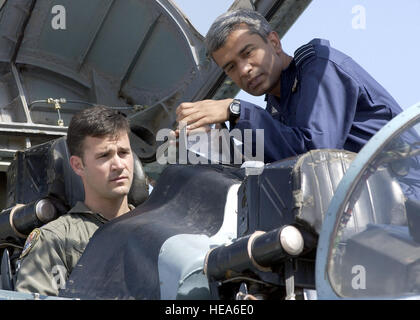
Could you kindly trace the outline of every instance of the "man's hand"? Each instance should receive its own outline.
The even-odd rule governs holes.
[[[221,123],[226,122],[229,118],[229,106],[233,99],[225,99],[223,100],[204,100],[190,103],[186,102],[180,104],[176,110],[177,119],[175,120],[179,123],[182,123],[188,126],[188,131],[192,130],[212,124]]]

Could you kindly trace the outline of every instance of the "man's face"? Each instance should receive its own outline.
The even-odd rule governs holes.
[[[247,26],[242,24],[239,28],[233,31],[228,37],[224,46],[213,52],[212,56],[216,62],[235,83],[242,89],[251,94],[256,96],[268,93],[275,93],[279,91],[281,70],[282,68],[280,54],[282,52],[279,39],[275,32],[271,32],[267,37],[267,43],[257,34],[251,34]]]
[[[124,198],[129,192],[133,178],[133,157],[127,132],[125,131],[119,131],[116,136],[94,137],[89,136],[84,139],[83,147],[84,151],[83,156],[83,160],[76,156],[72,166],[77,174],[81,176],[85,189],[85,197],[93,199],[106,199],[111,200]]]

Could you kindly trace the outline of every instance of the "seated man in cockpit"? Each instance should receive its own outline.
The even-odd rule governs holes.
[[[18,263],[17,279],[15,289],[22,292],[35,292],[46,295],[58,295],[59,289],[64,289],[66,280],[82,254],[89,240],[97,229],[106,222],[130,211],[134,207],[129,205],[127,196],[133,180],[134,162],[129,139],[130,126],[125,116],[118,112],[102,106],[97,106],[84,110],[73,116],[68,129],[67,142],[70,154],[70,164],[75,173],[81,177],[85,192],[85,202],[79,202],[66,214],[40,228],[34,229],[28,237]]]

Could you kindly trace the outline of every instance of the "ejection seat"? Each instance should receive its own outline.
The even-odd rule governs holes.
[[[24,151],[18,151],[7,172],[7,202],[6,207],[10,207],[16,204],[27,204],[45,197],[53,197],[61,201],[64,206],[71,208],[78,201],[84,201],[84,190],[80,177],[76,175],[70,166],[69,159],[70,155],[67,146],[65,136],[31,148]],[[148,187],[143,167],[138,157],[134,154],[134,171],[133,184],[130,190],[129,197],[129,202],[136,206],[143,202],[148,196]]]
[[[6,208],[0,214],[0,244],[10,249],[11,253],[6,248],[3,252],[3,257],[1,274],[2,278],[2,289],[11,289],[12,284],[10,276],[14,269],[11,264],[20,254],[21,248],[27,236],[33,229],[41,226],[55,219],[66,212],[79,201],[84,201],[84,190],[81,178],[74,173],[69,162],[69,154],[65,136],[33,147],[23,151],[18,151],[7,172],[7,193]],[[134,153],[134,171],[133,182],[128,197],[129,203],[135,206],[141,205],[148,196],[148,186],[142,164]]]

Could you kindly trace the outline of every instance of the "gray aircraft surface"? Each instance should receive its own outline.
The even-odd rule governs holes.
[[[250,161],[237,165],[224,161],[220,163],[188,163],[161,164],[156,154],[166,142],[158,137],[161,130],[176,128],[175,109],[182,102],[208,98],[219,99],[234,96],[239,90],[206,55],[202,37],[177,7],[170,0],[61,0],[1,0],[0,5],[0,189],[2,211],[0,215],[1,282],[0,299],[51,299],[56,298],[14,292],[16,264],[26,238],[33,228],[39,227],[63,214],[84,195],[81,181],[70,168],[65,140],[67,126],[74,113],[91,105],[101,104],[120,109],[129,119],[132,133],[130,139],[135,155],[135,179],[128,198],[137,209],[106,224],[95,233],[60,294],[61,298],[92,299],[265,299],[418,298],[420,254],[420,203],[417,197],[419,140],[417,135],[420,118],[420,104],[409,108],[376,134],[358,155],[342,150],[315,150],[303,155],[265,165]],[[250,7],[263,14],[282,37],[311,1],[236,0],[231,8]],[[153,190],[149,195],[148,182],[153,180]],[[232,156],[238,152],[233,144]]]

